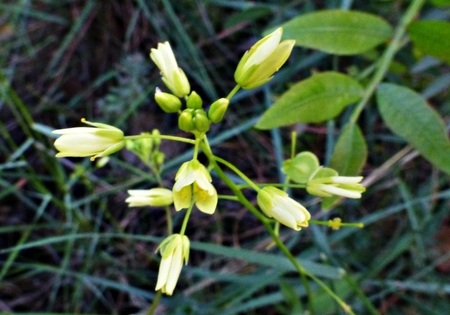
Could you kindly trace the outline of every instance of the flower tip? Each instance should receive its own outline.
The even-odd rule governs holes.
[[[81,122],[84,123],[86,122],[86,119],[85,118],[81,118]]]

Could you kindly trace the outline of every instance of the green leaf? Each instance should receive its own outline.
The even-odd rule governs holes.
[[[427,159],[434,165],[445,172],[450,174],[450,143],[448,139],[445,126],[438,113],[430,107],[420,95],[406,87],[386,83],[380,85],[377,91],[377,101],[380,112],[387,126],[396,134],[404,138]]]
[[[354,176],[359,174],[363,167],[367,158],[367,146],[363,135],[358,125],[351,123],[345,126],[338,140],[334,149],[330,160],[329,167],[335,169],[342,176]]]
[[[411,23],[408,29],[409,36],[417,49],[424,54],[432,56],[450,64],[450,22],[440,21],[433,21],[419,21]]]
[[[368,153],[367,150],[367,146],[363,135],[358,125],[351,123],[345,126],[336,144],[330,160],[329,167],[335,169],[342,176],[352,176],[359,175],[366,161]],[[329,209],[335,206],[342,198],[337,196],[322,199],[322,208],[325,210]]]
[[[276,101],[263,115],[257,123],[255,127],[261,129],[269,129],[301,122],[306,123],[319,123],[334,118],[347,106],[359,100],[363,94],[363,89],[357,81],[346,75],[335,72],[326,72],[315,75],[310,78],[295,84]]]
[[[325,10],[327,11],[316,12],[299,16],[282,25],[284,31],[283,38],[296,40],[296,45],[311,48],[318,49],[330,53],[340,55],[350,55],[362,53],[373,48],[382,43],[391,37],[393,33],[392,27],[384,20],[377,16],[365,13],[354,11],[332,10]]]

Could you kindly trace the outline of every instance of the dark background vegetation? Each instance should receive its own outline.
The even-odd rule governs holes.
[[[162,85],[158,71],[148,57],[149,50],[162,41],[170,41],[179,63],[206,104],[226,95],[234,87],[233,74],[240,57],[266,30],[302,13],[331,8],[349,8],[379,15],[395,26],[409,2],[401,0],[383,1],[307,0],[287,1],[165,0],[159,1],[137,0],[1,0],[0,6],[0,251],[0,311],[5,313],[112,314],[146,314],[153,297],[160,257],[154,252],[160,237],[165,235],[164,210],[144,208],[126,208],[126,189],[143,189],[155,186],[153,174],[131,153],[123,151],[113,155],[107,165],[100,168],[86,158],[54,159],[52,129],[80,126],[80,119],[105,122],[133,134],[158,128],[163,134],[186,135],[178,130],[176,115],[165,115],[153,101],[154,88]],[[298,232],[282,229],[282,236],[295,256],[348,272],[339,279],[323,278],[358,314],[447,314],[450,273],[448,199],[450,195],[448,177],[432,167],[383,125],[375,108],[369,105],[360,121],[369,147],[369,158],[363,172],[367,179],[368,191],[361,201],[345,201],[330,212],[322,212],[316,199],[295,192],[318,220],[338,216],[347,222],[365,222],[365,229],[348,228],[333,233],[327,227],[313,226]],[[252,262],[248,250],[263,251],[271,241],[261,225],[243,208],[231,201],[220,201],[217,212],[211,217],[194,211],[187,233],[192,241],[235,247],[238,259],[222,248],[224,256],[207,248],[193,247],[189,264],[183,271],[173,297],[163,299],[155,314],[300,314],[306,300],[303,287],[296,273],[277,272],[277,267]],[[209,136],[216,154],[228,159],[255,181],[276,182],[280,180],[279,167],[283,157],[289,157],[292,130],[298,131],[297,151],[313,151],[325,164],[348,113],[335,121],[320,125],[298,125],[270,132],[262,132],[251,128],[263,111],[292,83],[308,77],[315,71],[333,70],[350,73],[361,71],[377,59],[383,47],[355,57],[335,57],[311,50],[296,48],[287,64],[269,85],[254,91],[242,91],[237,94],[223,122],[212,129]],[[447,119],[449,111],[448,88],[448,66],[431,61],[427,65],[409,48],[399,53],[387,79],[425,93],[431,104]],[[191,156],[191,147],[163,140],[162,149],[167,156],[163,177],[169,188],[179,164]],[[317,314],[342,314],[340,308],[311,282]],[[422,15],[447,17],[447,11],[426,5]],[[221,195],[229,192],[215,177],[213,182]],[[182,214],[175,214],[175,226],[179,227]],[[279,255],[274,247],[269,253]]]

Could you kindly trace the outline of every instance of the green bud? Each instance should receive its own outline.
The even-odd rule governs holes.
[[[202,107],[202,100],[200,96],[194,91],[192,91],[187,100],[186,103],[187,108],[196,109],[201,109]]]
[[[192,109],[185,109],[181,114],[179,117],[178,121],[178,125],[180,129],[186,132],[192,132],[194,129],[193,112],[195,111]]]
[[[305,152],[298,153],[293,159],[289,159],[283,162],[282,167],[282,171],[292,180],[297,183],[307,183],[318,170],[319,170],[320,166],[318,158],[313,153],[308,151],[303,151]]]
[[[152,158],[153,163],[159,168],[163,165],[165,157],[165,154],[163,152],[159,151],[153,153]]]
[[[151,138],[140,138],[142,139],[127,140],[126,143],[126,148],[136,154],[139,158],[145,162],[147,162],[151,153],[153,149],[154,140]],[[151,134],[147,132],[142,132],[141,135],[148,136]]]
[[[195,128],[195,130],[201,133],[207,132],[210,128],[210,123],[211,123],[207,116],[205,111],[201,109],[197,109],[194,113],[193,120]]]
[[[220,122],[223,118],[224,114],[225,114],[229,104],[229,100],[225,98],[221,98],[213,103],[210,108],[208,112],[208,116],[210,120],[212,123],[216,123]]]
[[[174,113],[179,111],[181,107],[181,102],[179,98],[169,93],[161,92],[157,87],[155,95],[155,100],[162,110],[167,113]]]
[[[161,138],[154,138],[152,139],[153,141],[153,145],[154,143],[155,147],[159,147],[161,142]],[[160,133],[158,129],[153,129],[152,131],[152,135],[155,136],[160,136]]]

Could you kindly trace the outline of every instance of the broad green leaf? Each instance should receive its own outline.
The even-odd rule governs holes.
[[[261,129],[269,129],[301,122],[306,123],[319,123],[334,118],[347,106],[359,100],[363,94],[363,89],[357,81],[346,75],[335,72],[325,72],[313,76],[310,78],[295,84],[276,101],[263,115],[257,123],[255,127]]]
[[[377,101],[380,112],[387,126],[396,134],[404,138],[427,159],[438,168],[450,174],[450,143],[448,139],[445,126],[438,113],[430,107],[420,95],[406,87],[386,83],[380,85],[377,91]]]
[[[345,126],[335,146],[329,165],[329,167],[335,169],[342,176],[352,176],[359,175],[367,159],[367,146],[363,135],[360,129],[356,124],[350,123]],[[336,205],[342,198],[335,196],[337,197],[322,198],[322,209],[329,209]]]
[[[283,38],[296,40],[296,45],[311,48],[318,49],[332,54],[343,55],[349,55],[358,54],[371,49],[384,42],[392,36],[393,32],[392,27],[384,20],[377,16],[365,13],[355,11],[333,10],[327,10],[303,15],[297,17],[282,25],[284,31]]]
[[[432,56],[450,64],[450,22],[440,21],[419,21],[411,23],[408,29],[409,36],[417,49],[424,54]]]

